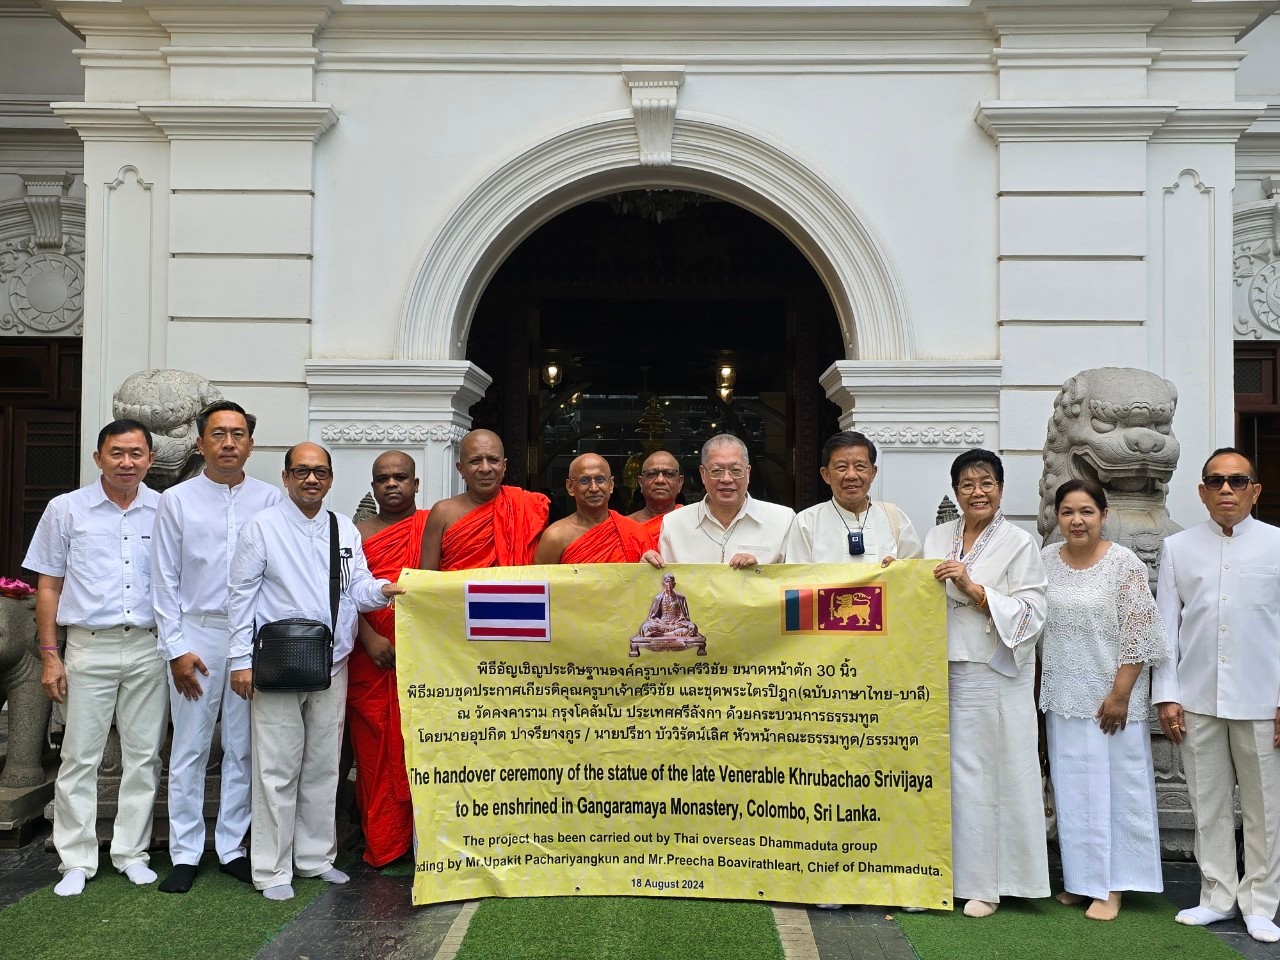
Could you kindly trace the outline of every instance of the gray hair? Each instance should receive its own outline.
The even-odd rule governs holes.
[[[711,450],[716,447],[723,446],[734,446],[740,451],[742,460],[744,465],[749,465],[749,456],[747,448],[744,442],[733,434],[722,433],[713,436],[705,442],[701,450],[701,463],[704,467],[708,461]]]

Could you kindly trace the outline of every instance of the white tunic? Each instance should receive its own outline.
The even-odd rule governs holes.
[[[726,528],[708,511],[705,500],[665,515],[659,540],[659,552],[665,561],[676,563],[726,563],[737,553],[751,553],[760,564],[781,562],[788,533],[795,518],[794,512],[788,507],[755,499],[748,494],[741,510]]]
[[[1152,702],[1177,702],[1187,711],[1226,719],[1273,720],[1280,702],[1280,554],[1280,529],[1247,516],[1226,538],[1218,525],[1210,520],[1165,539],[1158,579],[1157,604],[1168,634],[1174,658],[1155,668],[1152,690]]]
[[[249,476],[233,487],[214,482],[202,473],[167,490],[159,499],[151,546],[153,596],[160,653],[168,661],[192,651],[182,629],[182,616],[227,616],[230,568],[241,527],[259,511],[285,498],[278,488]]]
[[[229,656],[232,670],[250,668],[254,625],[290,618],[307,618],[330,624],[329,573],[329,516],[325,509],[309,520],[289,498],[256,514],[243,528],[231,565],[229,614],[231,631]],[[391,602],[380,593],[385,581],[374,579],[369,571],[358,532],[348,516],[337,514],[340,551],[345,552],[337,626],[334,632],[333,674],[340,672],[353,648],[358,614],[387,606]]]
[[[97,630],[118,626],[153,628],[155,622],[151,599],[150,538],[160,494],[140,484],[135,499],[125,511],[108,499],[100,478],[85,486],[52,499],[42,516],[22,566],[45,575],[64,579],[57,612],[57,623]]]
[[[921,556],[921,542],[909,518],[896,505],[873,500],[868,510],[860,516],[845,510],[832,499],[807,508],[797,515],[786,543],[786,563],[879,563],[886,555],[900,559],[915,559]],[[848,550],[848,533],[858,530],[863,534],[865,554],[853,557]],[[887,512],[893,510],[893,521]],[[894,537],[895,521],[898,535]]]
[[[1128,549],[1113,542],[1100,560],[1087,569],[1072,569],[1061,560],[1062,543],[1053,543],[1041,551],[1048,574],[1048,615],[1040,642],[1042,659],[1040,710],[1054,712],[1063,717],[1093,720],[1099,708],[1112,689],[1118,668],[1123,664],[1160,663],[1169,657],[1165,633],[1149,589],[1146,566]],[[1146,720],[1149,702],[1149,674],[1143,669],[1130,694],[1128,720],[1142,725]]]

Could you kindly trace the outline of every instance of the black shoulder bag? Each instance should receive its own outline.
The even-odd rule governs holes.
[[[316,692],[330,688],[334,645],[334,632],[337,626],[341,575],[337,515],[328,510],[330,539],[330,601],[331,625],[305,618],[293,618],[270,622],[259,626],[254,639],[252,665],[254,689],[264,692]]]

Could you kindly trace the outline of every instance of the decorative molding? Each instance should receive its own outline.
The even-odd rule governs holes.
[[[1280,339],[1280,199],[1272,199],[1238,206],[1234,214],[1233,245],[1233,328],[1236,338],[1245,340]]]
[[[34,243],[41,250],[60,250],[64,243],[62,223],[62,201],[75,179],[64,171],[59,177],[46,174],[21,174],[26,195],[25,202],[35,228]]]
[[[337,121],[338,115],[330,104],[294,101],[267,102],[259,101],[186,101],[182,102],[138,102],[138,110],[155,124],[171,140],[200,140],[221,139],[230,140],[315,141]]]
[[[80,336],[83,328],[84,292],[84,201],[62,195],[74,179],[66,172],[43,174],[21,174],[28,196],[0,202],[0,336]]]
[[[83,141],[164,141],[164,134],[132,104],[124,105],[113,102],[71,102],[51,102],[51,110],[76,131]]]
[[[1209,105],[1199,104],[1179,107],[1152,136],[1153,140],[1164,142],[1193,143],[1235,143],[1267,110],[1266,102],[1244,102],[1227,104]]]
[[[682,113],[675,122],[670,168],[639,167],[636,156],[634,121],[629,114],[603,116],[571,125],[497,167],[475,184],[432,237],[414,269],[400,318],[396,352],[402,358],[463,357],[473,311],[489,279],[519,242],[555,214],[590,199],[626,189],[670,187],[704,192],[735,202],[779,228],[808,258],[830,292],[844,334],[846,355],[887,361],[914,356],[915,343],[905,291],[886,246],[865,216],[852,205],[847,192],[836,189],[792,150],[759,132],[716,117]]]
[[[631,102],[639,148],[639,161],[642,166],[669,166],[672,162],[672,146],[679,88],[683,85],[685,72],[683,67],[661,68],[626,67],[621,75],[631,92]]]
[[[402,424],[390,424],[366,422],[362,423],[349,422],[344,424],[327,424],[320,429],[322,441],[335,444],[342,443],[350,444],[369,443],[426,443],[428,439],[440,439],[431,435],[443,429],[439,427],[429,428],[424,425],[407,426]]]
[[[972,424],[936,424],[930,425],[908,424],[897,424],[874,427],[860,427],[866,436],[880,445],[891,446],[935,445],[957,447],[961,446],[970,447],[982,446],[986,441],[986,433],[982,427]]]
[[[985,100],[978,103],[974,117],[980,128],[997,143],[1009,142],[1078,141],[1140,141],[1150,139],[1179,106],[1174,100],[1068,101],[1011,101]]]

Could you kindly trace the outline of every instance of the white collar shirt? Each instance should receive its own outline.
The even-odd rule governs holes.
[[[1273,720],[1280,703],[1280,529],[1247,516],[1226,536],[1212,520],[1171,535],[1164,543],[1158,577],[1157,606],[1165,626],[1174,657],[1154,669],[1151,701],[1179,703],[1185,710],[1224,719]]]
[[[30,570],[64,580],[57,611],[57,624],[95,630],[122,626],[152,628],[155,623],[151,599],[150,538],[160,494],[141,484],[133,502],[123,510],[108,498],[100,477],[94,482],[52,500],[42,516],[22,565]]]
[[[231,630],[229,656],[231,670],[250,668],[255,625],[291,618],[305,618],[331,624],[329,588],[330,571],[329,512],[323,509],[313,518],[307,517],[287,498],[251,517],[242,530],[231,565],[229,615]],[[339,544],[344,569],[334,641],[333,674],[338,674],[353,649],[357,626],[357,613],[382,608],[390,604],[380,591],[387,581],[375,579],[369,572],[359,533],[349,518],[337,513]]]
[[[230,567],[241,527],[261,510],[284,499],[281,489],[246,475],[235,487],[215,482],[202,473],[167,490],[160,498],[154,524],[151,543],[152,594],[160,654],[169,661],[191,651],[183,632],[183,617],[227,617]]]
[[[676,563],[726,563],[737,553],[753,554],[759,564],[782,562],[786,540],[795,516],[794,511],[785,506],[758,500],[748,495],[734,520],[725,528],[707,509],[705,499],[686,508],[665,515],[659,540],[659,552],[666,561]]]
[[[921,541],[909,519],[894,505],[875,501],[860,515],[845,510],[830,499],[805,509],[798,514],[786,542],[786,563],[879,563],[884,557],[891,556],[897,559],[915,559],[921,556]],[[864,553],[856,556],[849,553],[849,534],[854,531],[862,532]],[[894,537],[894,527],[887,513],[893,509],[898,523],[898,537]]]

